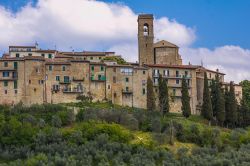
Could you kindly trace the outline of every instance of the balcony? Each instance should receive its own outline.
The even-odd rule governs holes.
[[[0,81],[13,81],[18,80],[18,76],[17,73],[13,75],[8,77],[2,77],[1,76]]]
[[[93,76],[91,77],[91,81],[95,81],[102,82],[106,81],[106,77],[103,75],[98,75],[98,78],[97,78]]]
[[[191,79],[192,78],[191,75],[163,75],[163,78],[174,79],[178,78],[181,79],[184,77],[186,79]]]
[[[70,84],[71,82],[71,80],[63,80],[65,81],[61,81],[58,83],[63,84]]]
[[[131,90],[127,90],[129,89],[125,90],[123,88],[122,93],[124,94],[128,94],[129,95],[133,94],[133,91]]]
[[[3,68],[5,69],[0,69],[0,71],[16,71],[18,69],[10,68]]]
[[[65,88],[63,89],[63,93],[83,93],[83,90],[79,88],[75,87],[73,88]]]
[[[73,77],[73,81],[84,81],[86,79],[83,77]]]

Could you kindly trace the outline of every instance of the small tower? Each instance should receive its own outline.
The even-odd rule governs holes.
[[[143,14],[138,16],[138,41],[139,57],[139,61],[140,65],[147,64],[154,64],[153,45],[154,39],[153,20],[154,19],[152,14]]]

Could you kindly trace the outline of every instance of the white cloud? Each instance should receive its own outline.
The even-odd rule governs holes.
[[[194,64],[201,64],[201,61],[203,61],[204,66],[213,70],[218,69],[226,74],[226,81],[232,81],[238,82],[244,79],[250,79],[250,64],[249,66],[250,58],[250,50],[246,49],[242,49],[241,47],[237,46],[231,46],[230,45],[226,46],[218,47],[213,50],[212,50],[205,48],[182,48],[180,51],[182,55],[185,62],[186,63],[190,62]]]
[[[77,0],[39,0],[36,6],[27,5],[18,12],[14,14],[1,7],[0,10],[0,49],[7,49],[8,45],[21,44],[32,44],[36,41],[49,48],[54,48],[54,44],[60,49],[69,49],[71,46],[76,49],[83,50],[106,50],[115,51],[119,54],[121,54],[128,60],[133,61],[137,61],[137,14],[132,11],[128,6],[116,3],[107,3],[99,1]],[[155,20],[155,26],[156,38],[163,39],[167,39],[178,44],[186,46],[193,42],[195,35],[192,29],[175,21],[171,21],[167,18],[163,17]]]

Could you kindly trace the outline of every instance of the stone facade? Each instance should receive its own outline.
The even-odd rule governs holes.
[[[135,63],[128,63],[125,65],[120,65],[113,61],[111,57],[118,56],[113,52],[91,52],[87,51],[79,52],[63,52],[55,50],[43,50],[35,46],[9,46],[9,54],[4,54],[0,61],[0,94],[1,92],[0,104],[4,104],[13,105],[21,102],[26,105],[48,103],[61,103],[76,102],[78,96],[82,95],[92,97],[94,101],[109,101],[115,104],[125,106],[140,108],[146,108],[147,94],[147,78],[149,77],[153,80],[156,99],[156,103],[158,103],[158,95],[160,90],[158,87],[158,80],[160,73],[167,81],[169,90],[170,102],[170,111],[180,113],[181,111],[181,82],[183,77],[187,80],[189,91],[192,114],[199,114],[203,99],[204,74],[206,71],[209,81],[209,85],[218,73],[221,82],[224,83],[224,74],[218,71],[213,71],[197,65],[183,65],[178,46],[164,40],[154,43],[153,22],[153,15],[140,15],[138,18],[138,35],[139,57],[139,64]],[[235,91],[238,102],[242,99],[242,90],[241,86],[235,84]],[[104,59],[109,56],[108,60]]]

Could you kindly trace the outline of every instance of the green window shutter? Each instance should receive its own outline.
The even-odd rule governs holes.
[[[17,69],[18,67],[18,63],[16,62],[14,62],[14,69]]]
[[[91,66],[91,70],[94,71],[94,66]]]
[[[52,58],[52,54],[49,54],[48,57],[49,58],[51,59]]]
[[[17,81],[15,79],[14,84],[14,89],[17,89],[18,87]]]
[[[7,87],[8,85],[8,81],[4,81],[4,87]]]
[[[60,81],[60,76],[56,76],[56,81]]]

